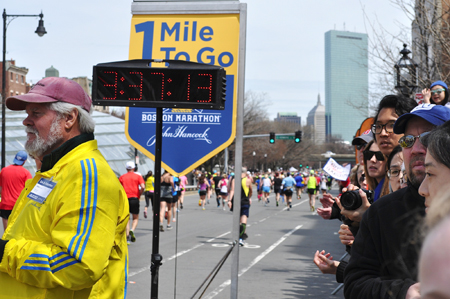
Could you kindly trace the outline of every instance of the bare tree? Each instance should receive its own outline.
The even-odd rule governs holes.
[[[450,0],[416,0],[414,6],[409,3],[405,3],[405,0],[395,0],[404,11],[408,11],[413,18],[412,23],[412,39],[414,58],[419,65],[419,81],[422,86],[428,86],[432,81],[439,80],[448,81],[450,73],[450,45],[448,44],[449,32],[449,8]]]
[[[450,46],[448,42],[450,26],[450,18],[449,14],[450,0],[391,0],[392,4],[405,14],[411,21],[410,25],[398,24],[399,32],[388,32],[377,19],[370,20],[361,3],[366,23],[366,30],[370,32],[369,41],[369,52],[370,70],[372,79],[369,106],[373,109],[384,95],[395,92],[394,86],[395,78],[394,66],[400,58],[400,51],[404,43],[412,48],[412,58],[418,65],[417,73],[418,93],[423,88],[428,87],[432,81],[439,80],[448,81],[450,74]]]
[[[266,93],[259,93],[251,91],[247,91],[244,98],[244,135],[254,134],[259,131],[264,124],[264,122],[268,121],[268,113],[266,109],[269,103]]]

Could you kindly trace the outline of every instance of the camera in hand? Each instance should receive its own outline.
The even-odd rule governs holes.
[[[359,190],[355,190],[351,191],[348,191],[342,194],[340,200],[343,207],[347,210],[355,210],[359,208],[362,204],[362,199],[359,193]],[[371,190],[359,189],[366,193],[368,201],[372,204],[373,200],[373,193]]]

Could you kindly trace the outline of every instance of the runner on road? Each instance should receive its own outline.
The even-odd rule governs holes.
[[[315,201],[316,187],[317,183],[316,179],[314,175],[314,170],[311,170],[310,173],[309,177],[306,178],[307,191],[309,196],[310,209],[313,213],[315,210]]]
[[[291,199],[292,201],[292,196],[296,182],[294,178],[292,178],[290,173],[288,172],[286,173],[287,177],[283,179],[282,184],[282,188],[286,197],[286,203],[288,207],[288,211],[292,208],[292,204]]]
[[[241,198],[240,221],[240,226],[239,245],[244,247],[244,241],[249,237],[246,233],[246,228],[247,220],[249,216],[249,211],[251,204],[252,189],[251,180],[248,179],[246,174],[247,168],[243,166],[241,177],[242,177],[241,182]],[[231,211],[233,210],[234,194],[234,177],[233,175],[230,185],[230,193],[231,200],[227,202]]]
[[[296,185],[297,200],[301,199],[301,194],[305,186],[303,182],[303,175],[302,177],[301,173],[297,173],[297,176],[295,177]]]
[[[204,209],[205,211],[205,199],[208,191],[209,185],[210,187],[209,183],[204,174],[201,174],[201,175],[198,182],[197,187],[199,191],[199,195],[200,197],[199,202],[199,206],[201,206],[203,211]]]
[[[142,176],[134,172],[136,165],[132,160],[126,163],[127,174],[120,176],[119,180],[123,187],[127,195],[129,203],[129,210],[132,215],[132,225],[130,230],[129,223],[128,221],[127,225],[127,229],[126,227],[128,241],[134,242],[136,241],[136,237],[134,232],[137,226],[139,218],[139,208],[140,206],[139,199],[141,195],[145,189],[145,183]]]
[[[219,184],[222,178],[219,171],[217,171],[213,176],[213,182],[216,196],[217,206],[219,209],[220,205],[221,196],[220,193],[220,189]]]
[[[266,207],[269,202],[270,202],[269,199],[270,192],[272,184],[272,182],[268,175],[269,174],[266,174],[263,179],[262,184],[264,195],[264,202]]]
[[[274,192],[276,196],[276,206],[278,207],[279,205],[280,195],[282,191],[282,183],[283,179],[281,178],[279,173],[277,172],[275,172],[275,177],[273,181],[274,191]]]

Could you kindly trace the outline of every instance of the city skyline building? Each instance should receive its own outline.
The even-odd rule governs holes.
[[[274,119],[275,122],[287,122],[296,124],[301,125],[301,117],[295,112],[278,112],[277,114],[277,118]]]
[[[362,121],[368,117],[368,36],[367,34],[344,31],[331,30],[325,33],[325,105],[326,135],[328,140],[332,137],[341,139],[345,141],[351,142],[353,138],[354,133],[359,127]]]
[[[317,105],[313,107],[308,114],[307,121],[307,126],[311,126],[312,130],[312,134],[311,138],[314,143],[321,144],[326,141],[326,134],[325,106],[322,105],[320,98],[320,93],[318,96]]]

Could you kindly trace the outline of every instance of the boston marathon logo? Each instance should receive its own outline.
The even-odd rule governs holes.
[[[205,128],[203,126],[198,129],[195,126],[191,129],[189,129],[191,125],[220,125],[221,113],[209,112],[204,112],[204,110],[194,109],[164,109],[163,118],[163,122],[166,126],[164,126],[162,136],[164,138],[192,139],[198,141],[203,141],[212,144],[212,142],[208,136],[208,131],[210,131],[210,127]],[[142,123],[156,123],[156,112],[142,112]],[[146,146],[152,146],[155,144],[155,134],[148,139]],[[171,124],[179,126],[167,126]]]

